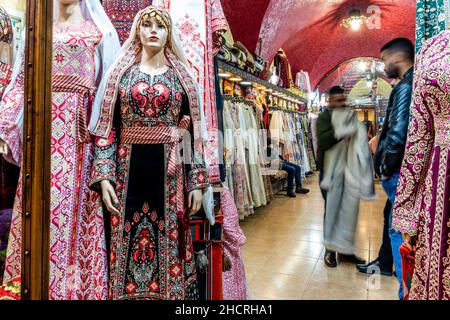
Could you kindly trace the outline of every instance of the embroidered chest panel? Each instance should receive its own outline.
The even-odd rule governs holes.
[[[122,127],[130,127],[137,126],[146,127],[161,126],[177,126],[183,99],[183,89],[181,84],[173,69],[169,68],[165,73],[153,76],[139,71],[139,65],[134,65],[126,72],[122,78],[119,86],[120,104]]]
[[[86,21],[83,25],[70,27],[66,29],[61,29],[57,27],[53,27],[53,58],[52,69],[53,75],[72,75],[80,77],[94,79],[96,71],[95,64],[95,51],[102,38],[102,34],[94,23],[90,21]]]

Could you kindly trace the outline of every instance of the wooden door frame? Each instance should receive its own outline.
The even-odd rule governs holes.
[[[49,300],[49,258],[50,184],[50,153],[51,131],[51,84],[53,0],[27,0],[27,6],[25,30],[26,34],[25,61],[25,81],[23,147],[22,182],[23,189],[22,214],[22,251],[21,296],[23,300]]]

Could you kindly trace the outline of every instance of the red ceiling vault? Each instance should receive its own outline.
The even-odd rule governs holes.
[[[337,65],[350,59],[362,56],[373,57],[379,57],[379,50],[384,43],[396,37],[406,37],[413,40],[415,28],[415,8],[416,2],[412,0],[263,0],[222,0],[222,4],[235,40],[239,40],[250,50],[259,51],[258,39],[262,39],[261,54],[265,59],[270,61],[281,46],[285,50],[294,72],[301,69],[309,71],[312,87],[315,87],[322,77]],[[364,15],[373,17],[373,13],[366,13],[369,6],[377,6],[380,11],[380,27],[371,30],[364,26],[358,31],[343,28],[339,25],[342,19],[348,17],[348,10],[353,7],[358,7]]]

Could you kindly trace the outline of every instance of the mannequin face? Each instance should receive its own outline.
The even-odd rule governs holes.
[[[139,35],[142,46],[147,49],[152,49],[158,51],[162,50],[166,45],[168,37],[168,31],[165,26],[154,17],[144,17],[139,28]]]

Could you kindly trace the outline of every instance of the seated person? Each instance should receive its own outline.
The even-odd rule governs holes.
[[[275,158],[279,158],[281,160],[280,169],[286,171],[288,174],[288,181],[287,196],[292,197],[296,197],[296,193],[306,194],[310,192],[310,190],[302,187],[301,174],[301,167],[297,165],[287,161],[273,148],[272,144],[268,144],[268,152],[269,156],[273,153]],[[296,187],[294,193],[294,179]]]

